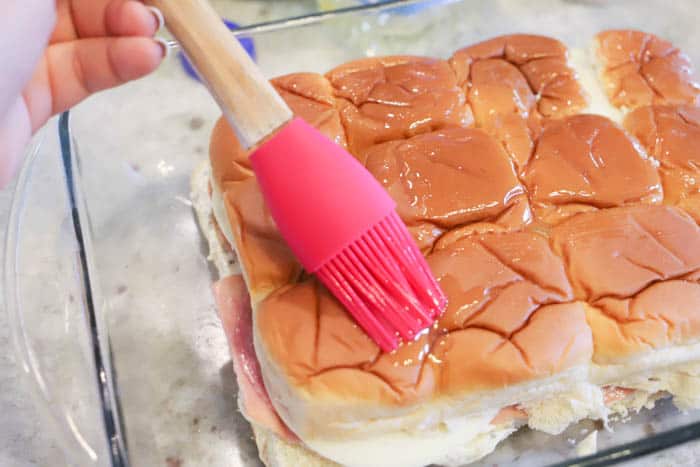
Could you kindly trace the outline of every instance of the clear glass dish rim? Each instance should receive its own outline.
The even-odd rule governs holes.
[[[464,0],[384,0],[380,3],[375,3],[363,4],[330,10],[318,11],[300,15],[241,26],[231,31],[231,34],[236,37],[267,33],[276,31],[296,28],[310,25],[329,20],[336,17],[360,13],[379,12],[405,6],[425,4],[446,4],[460,2]],[[175,40],[170,39],[166,41],[169,48],[175,50],[180,49],[180,44]]]
[[[111,467],[126,467],[130,465],[120,402],[116,390],[116,381],[107,331],[93,303],[94,288],[92,284],[90,270],[94,269],[91,259],[89,220],[79,179],[79,164],[72,144],[73,136],[70,127],[70,112],[66,111],[58,117],[56,125],[59,138],[63,172],[61,176],[65,182],[69,203],[67,207],[73,222],[79,259],[79,286],[84,295],[82,302],[86,320],[87,337],[92,351],[91,368],[99,403],[98,417],[101,423]],[[20,293],[17,275],[19,260],[19,240],[26,196],[32,173],[47,133],[54,124],[50,122],[37,136],[26,152],[25,159],[19,174],[11,205],[4,248],[3,283],[5,291],[5,304],[16,353],[25,379],[30,379],[30,390],[34,398],[48,414],[58,436],[58,440],[69,460],[77,458],[69,448],[76,440],[92,460],[99,461],[97,455],[82,439],[79,432],[61,413],[61,406],[52,402],[51,391],[47,388],[25,325],[18,298]]]
[[[12,198],[4,248],[5,257],[3,272],[4,299],[16,353],[25,373],[31,375],[32,391],[47,409],[59,435],[62,446],[68,447],[71,435],[63,423],[58,411],[51,407],[50,393],[42,383],[43,379],[24,327],[22,315],[17,299],[19,292],[15,273],[18,262],[18,244],[25,198],[34,165],[48,128],[44,128],[26,152],[25,157]],[[571,459],[550,465],[549,467],[596,467],[613,465],[674,447],[684,443],[700,439],[700,422],[694,422],[640,439],[599,451],[591,455]],[[414,4],[435,3],[435,0],[388,0],[384,3],[366,4],[333,10],[323,11],[244,26],[232,32],[234,36],[252,35],[306,26],[340,16],[387,10],[401,6]],[[93,360],[93,372],[100,394],[112,393],[114,397],[105,399],[100,407],[103,424],[106,417],[116,415],[117,427],[124,427],[123,416],[120,409],[118,385],[111,364],[100,371]],[[114,467],[129,466],[128,448],[116,449],[107,449],[110,465]],[[59,137],[72,139],[68,111],[61,115],[56,125]],[[91,342],[104,342],[106,336],[100,335],[98,328],[88,326]],[[60,144],[61,156],[64,160],[74,162],[70,145]],[[103,348],[102,358],[111,361],[111,349],[108,345]],[[128,433],[122,432],[121,446],[127,446]],[[103,425],[108,439],[118,435]],[[466,0],[439,0],[437,4],[449,4]],[[179,44],[175,41],[168,41],[170,48],[178,48]],[[81,229],[81,235],[90,236],[89,229]],[[87,288],[90,283],[83,278],[83,287]]]

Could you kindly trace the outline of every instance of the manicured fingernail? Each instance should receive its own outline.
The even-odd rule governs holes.
[[[170,51],[170,43],[165,39],[161,37],[155,37],[154,40],[161,46],[163,53],[163,58],[165,58],[169,55]]]
[[[157,22],[157,30],[159,30],[163,27],[165,23],[163,15],[161,11],[157,8],[153,6],[147,6],[147,7],[153,14]]]

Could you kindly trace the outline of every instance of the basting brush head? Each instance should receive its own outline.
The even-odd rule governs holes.
[[[267,205],[282,235],[306,270],[316,275],[383,351],[391,351],[397,347],[400,339],[411,340],[431,325],[446,307],[447,301],[418,247],[395,211],[395,203],[368,171],[352,155],[297,117],[287,124],[254,152],[250,159]]]
[[[169,29],[178,40],[221,107],[243,147],[249,148],[270,137],[249,157],[268,207],[282,235],[305,268],[318,276],[383,350],[393,350],[398,344],[398,336],[409,339],[431,324],[445,305],[446,301],[414,242],[395,213],[395,204],[379,184],[355,158],[300,119],[291,119],[292,112],[236,40],[232,40],[228,30],[206,0],[175,2],[164,0],[146,0],[147,4],[159,8],[164,14]]]

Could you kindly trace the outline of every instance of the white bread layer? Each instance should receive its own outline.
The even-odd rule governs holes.
[[[576,71],[578,80],[588,96],[588,106],[584,112],[606,116],[618,124],[622,124],[623,113],[609,102],[608,98],[602,85],[599,68],[599,63],[596,58],[595,45],[588,49],[578,48],[570,49],[568,55],[569,66]]]

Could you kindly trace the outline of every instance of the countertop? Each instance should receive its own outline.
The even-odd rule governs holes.
[[[65,461],[59,448],[51,438],[49,428],[42,425],[31,400],[28,396],[15,355],[11,336],[6,322],[7,316],[3,311],[0,316],[0,466],[17,467],[42,466],[58,466],[65,465]],[[235,12],[226,16],[243,24],[247,24],[284,16],[300,14],[315,7],[315,1],[295,2],[286,1],[276,2],[249,0],[238,1],[228,0],[221,0],[215,3],[222,11]],[[627,466],[643,467],[648,466],[693,466],[700,465],[700,442],[694,442],[635,461],[625,464]],[[14,187],[14,183],[0,191],[0,245],[4,245],[5,233]],[[173,72],[173,67],[161,69],[146,80],[158,80]],[[87,108],[95,103],[91,99],[80,105]],[[0,249],[0,264],[4,263],[4,249]],[[133,99],[138,100],[139,96],[134,94]]]

